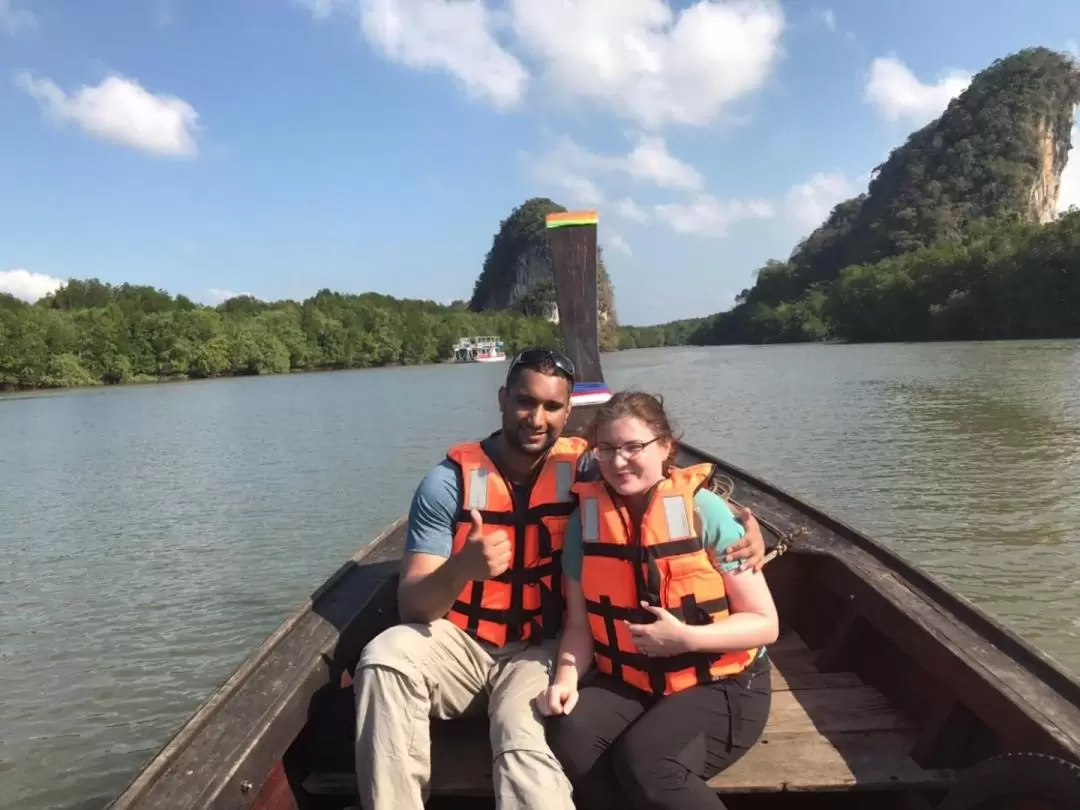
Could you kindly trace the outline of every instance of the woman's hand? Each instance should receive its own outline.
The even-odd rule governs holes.
[[[543,716],[563,715],[569,715],[577,703],[579,695],[576,684],[555,682],[536,696],[537,708]]]
[[[625,623],[633,642],[643,654],[653,657],[668,657],[680,654],[690,650],[688,627],[664,608],[653,606],[642,600],[641,607],[658,617],[656,622],[645,624]]]

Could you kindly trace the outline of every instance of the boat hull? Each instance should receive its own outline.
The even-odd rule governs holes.
[[[964,771],[987,758],[1011,751],[1032,751],[1080,765],[1080,686],[1048,659],[960,597],[856,530],[749,474],[685,445],[677,463],[716,462],[721,485],[736,502],[751,506],[766,527],[767,539],[798,534],[791,549],[765,567],[785,629],[772,649],[776,698],[765,738],[743,761],[712,781],[719,792],[734,800],[766,796],[779,808],[803,807],[808,796],[819,794],[855,807],[885,807],[880,802],[917,795],[932,806]],[[353,731],[351,672],[365,643],[396,620],[396,577],[405,523],[401,519],[344,565],[247,660],[110,807],[114,810],[345,807],[355,804],[351,743]],[[433,806],[457,806],[465,798],[491,805],[490,756],[483,724],[455,721],[433,725]]]

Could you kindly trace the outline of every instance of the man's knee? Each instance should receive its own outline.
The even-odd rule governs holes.
[[[357,666],[357,678],[364,667],[379,666],[390,668],[406,674],[417,674],[421,672],[427,650],[433,642],[432,631],[428,625],[420,624],[398,624],[383,631],[370,641],[364,648]]]
[[[545,737],[543,718],[529,697],[517,702],[502,702],[491,710],[489,716],[489,733],[491,747],[495,758],[508,751],[528,751],[550,755],[550,748]]]

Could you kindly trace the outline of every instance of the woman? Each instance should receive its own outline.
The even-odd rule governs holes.
[[[706,488],[712,465],[672,470],[675,439],[661,401],[645,393],[621,392],[600,408],[591,428],[591,442],[604,480],[575,484],[579,510],[571,517],[562,551],[568,613],[552,684],[537,697],[538,709],[549,718],[548,739],[574,787],[576,805],[583,810],[606,808],[721,810],[725,806],[705,782],[745,753],[760,738],[772,700],[764,646],[777,639],[778,620],[771,594],[761,573],[717,562],[726,547],[743,533],[724,500]]]

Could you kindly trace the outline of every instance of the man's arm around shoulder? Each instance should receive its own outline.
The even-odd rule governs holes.
[[[402,559],[398,592],[399,613],[402,621],[426,623],[445,616],[469,578],[461,557],[452,555],[453,535],[461,486],[458,469],[447,459],[427,474],[415,492],[409,512],[404,555]]]

